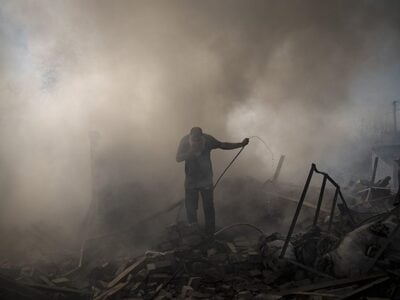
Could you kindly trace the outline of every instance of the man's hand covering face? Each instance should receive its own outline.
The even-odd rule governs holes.
[[[204,135],[192,136],[192,134],[189,138],[190,152],[196,156],[196,157],[200,156],[203,151],[204,151],[205,145],[205,140],[203,136]]]

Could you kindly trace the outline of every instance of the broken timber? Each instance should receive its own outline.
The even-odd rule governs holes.
[[[116,277],[110,282],[108,283],[107,287],[110,288],[111,288],[124,278],[126,276],[135,271],[139,271],[144,265],[146,261],[147,258],[145,257],[141,257],[143,258],[140,258],[134,263],[123,271]]]
[[[323,289],[336,287],[355,284],[355,283],[359,283],[365,281],[386,277],[386,275],[382,273],[378,273],[380,274],[376,274],[367,276],[362,276],[355,278],[338,279],[309,285],[296,288],[278,292],[279,295],[283,296],[290,295],[294,293],[303,292],[308,292]]]
[[[125,282],[122,282],[117,284],[111,288],[110,288],[98,296],[93,299],[95,300],[102,300],[106,299],[111,296],[115,294],[121,290],[129,284],[129,281]]]
[[[359,294],[360,293],[365,291],[369,289],[390,279],[390,277],[383,277],[385,278],[380,278],[366,285],[359,288],[340,298],[338,298],[342,300],[346,299],[349,299]]]

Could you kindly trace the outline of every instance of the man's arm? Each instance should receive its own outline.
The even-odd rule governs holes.
[[[235,143],[221,142],[219,148],[224,150],[228,150],[240,148],[245,146],[249,143],[249,139],[247,138],[246,138],[240,143]]]

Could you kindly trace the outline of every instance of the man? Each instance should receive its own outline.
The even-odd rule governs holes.
[[[243,147],[249,143],[249,139],[245,138],[241,143],[231,143],[221,142],[210,135],[203,133],[201,127],[193,127],[188,135],[184,136],[180,142],[176,157],[177,162],[185,161],[185,172],[186,176],[185,183],[185,202],[188,222],[191,224],[197,224],[197,213],[199,194],[202,196],[205,219],[205,230],[207,235],[213,235],[215,231],[215,213],[213,199],[213,175],[210,154],[211,150],[216,149],[221,149],[228,150]]]

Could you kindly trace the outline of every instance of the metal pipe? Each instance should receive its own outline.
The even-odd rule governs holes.
[[[274,182],[276,182],[280,174],[281,169],[285,158],[285,155],[281,155],[278,163],[277,168],[274,174],[273,181]]]
[[[319,215],[322,202],[324,194],[326,184],[327,180],[327,177],[325,176],[324,175],[322,184],[321,186],[320,193],[319,197],[315,214],[313,224],[313,226],[316,226],[317,224]]]
[[[397,105],[398,101],[393,101],[393,123],[394,133],[397,133]]]
[[[291,224],[284,244],[279,258],[283,258],[287,249],[289,242],[294,230],[299,215],[309,187],[312,177],[313,173],[315,169],[315,164],[312,164],[305,184],[299,201]]]
[[[378,164],[379,160],[379,158],[380,157],[376,156],[374,162],[372,175],[370,183],[370,187],[372,187],[375,183],[376,176]]]

